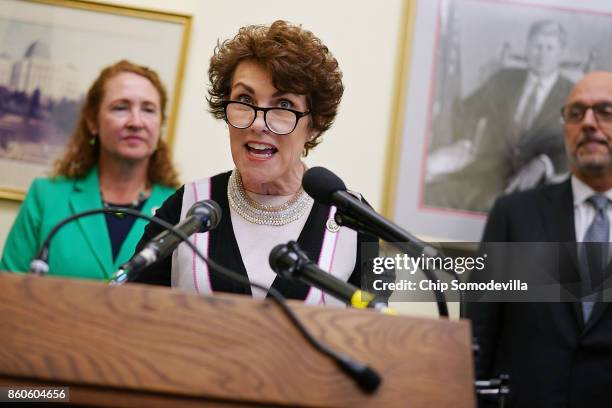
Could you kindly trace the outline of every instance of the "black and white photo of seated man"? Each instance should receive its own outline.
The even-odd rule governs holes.
[[[517,64],[501,67],[482,85],[460,102],[456,108],[453,124],[456,139],[463,137],[458,143],[430,153],[425,192],[425,203],[432,206],[485,212],[489,210],[496,197],[505,193],[523,190],[558,179],[567,173],[567,162],[563,145],[562,128],[559,109],[574,84],[560,69],[566,55],[567,33],[562,25],[552,20],[537,20],[529,26],[522,66]],[[444,162],[446,158],[463,154],[464,161],[453,168],[440,168],[439,163]]]

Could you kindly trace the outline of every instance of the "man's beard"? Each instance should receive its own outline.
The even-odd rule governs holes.
[[[580,137],[576,144],[576,150],[572,153],[569,154],[569,158],[575,168],[580,172],[586,175],[595,176],[600,176],[612,172],[612,154],[607,140],[596,136],[594,132],[587,132],[580,136]],[[579,151],[581,146],[589,142],[595,142],[605,146],[608,151],[608,155],[604,158],[600,156],[593,158],[591,154],[589,157],[580,157]]]

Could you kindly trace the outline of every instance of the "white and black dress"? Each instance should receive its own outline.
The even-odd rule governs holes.
[[[180,221],[194,202],[209,198],[216,201],[222,209],[222,218],[217,228],[207,233],[195,234],[191,237],[192,242],[203,252],[218,263],[255,281],[269,285],[280,291],[287,298],[304,300],[310,304],[340,304],[337,300],[303,283],[276,276],[265,281],[271,270],[266,261],[272,244],[287,243],[287,238],[296,240],[301,249],[324,270],[358,287],[366,286],[373,278],[371,260],[378,255],[377,237],[356,232],[344,227],[336,231],[326,227],[329,219],[333,218],[334,208],[314,202],[309,212],[304,214],[301,224],[293,237],[286,235],[289,228],[249,225],[230,207],[228,199],[228,183],[232,172],[228,172],[185,185],[168,198],[155,215],[173,225]],[[208,268],[186,244],[181,244],[172,256],[160,261],[144,270],[136,276],[130,276],[129,281],[176,287],[201,293],[224,292],[251,295],[257,295],[250,287],[231,281]],[[147,226],[137,247],[137,251],[161,231],[160,227],[152,223]],[[388,293],[376,293],[388,297]],[[381,279],[393,280],[392,276]]]

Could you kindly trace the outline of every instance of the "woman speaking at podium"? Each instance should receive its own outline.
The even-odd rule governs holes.
[[[36,179],[31,186],[8,236],[0,263],[0,270],[24,272],[29,270],[29,264],[50,231],[57,223],[73,214],[105,206],[129,207],[151,214],[178,186],[176,173],[170,160],[167,146],[161,138],[161,130],[165,115],[167,97],[166,92],[156,72],[124,60],[103,69],[88,91],[77,125],[64,155],[56,164],[53,177]],[[135,246],[143,232],[146,221],[121,214],[100,215],[81,218],[64,226],[51,242],[49,256],[49,274],[94,279],[109,279],[114,271],[133,254]]]
[[[269,26],[253,25],[241,28],[235,37],[218,44],[210,62],[209,73],[210,85],[208,102],[211,113],[228,124],[230,149],[235,168],[231,171],[185,185],[164,203],[157,215],[172,224],[177,224],[194,202],[211,198],[220,205],[223,215],[220,226],[208,233],[194,235],[192,239],[202,252],[220,264],[244,275],[252,282],[274,287],[288,298],[301,299],[310,304],[328,304],[336,301],[314,288],[276,276],[268,263],[268,255],[274,246],[293,240],[324,270],[359,287],[361,283],[362,262],[361,243],[370,240],[376,245],[377,240],[335,225],[331,208],[313,201],[300,186],[306,167],[302,158],[320,142],[321,135],[332,126],[343,92],[342,76],[336,60],[325,45],[311,32],[283,21],[277,21]],[[209,268],[183,243],[170,257],[130,277],[131,281],[173,286],[201,293],[220,291],[247,294],[259,298],[266,297],[266,292],[227,280]],[[139,245],[140,248],[160,232],[159,228],[149,224]]]

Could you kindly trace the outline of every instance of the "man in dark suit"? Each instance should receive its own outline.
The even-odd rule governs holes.
[[[559,270],[566,283],[577,282],[592,289],[580,293],[592,293],[573,302],[525,303],[469,303],[467,316],[472,319],[474,335],[481,348],[477,358],[477,377],[484,379],[493,378],[502,373],[510,374],[512,394],[509,403],[509,407],[584,407],[595,408],[612,406],[612,309],[608,302],[611,297],[605,284],[610,272],[608,255],[600,257],[601,267],[584,269],[586,253],[572,244],[573,251],[562,244],[559,248]],[[571,175],[569,179],[563,182],[509,195],[498,199],[489,215],[483,238],[484,242],[534,242],[555,242],[564,243],[594,241],[609,242],[612,211],[612,122],[612,72],[594,72],[584,77],[571,92],[563,109],[565,143]],[[595,284],[597,273],[603,283]]]
[[[567,171],[567,164],[562,139],[562,130],[557,107],[564,101],[574,84],[558,72],[567,40],[564,28],[556,22],[545,20],[535,22],[529,29],[526,51],[527,69],[511,68],[503,69],[494,75],[481,87],[463,101],[455,115],[458,119],[455,124],[456,131],[459,137],[472,137],[473,158],[465,167],[454,173],[441,175],[425,186],[425,203],[433,206],[487,212],[499,194],[535,185],[546,177]]]

